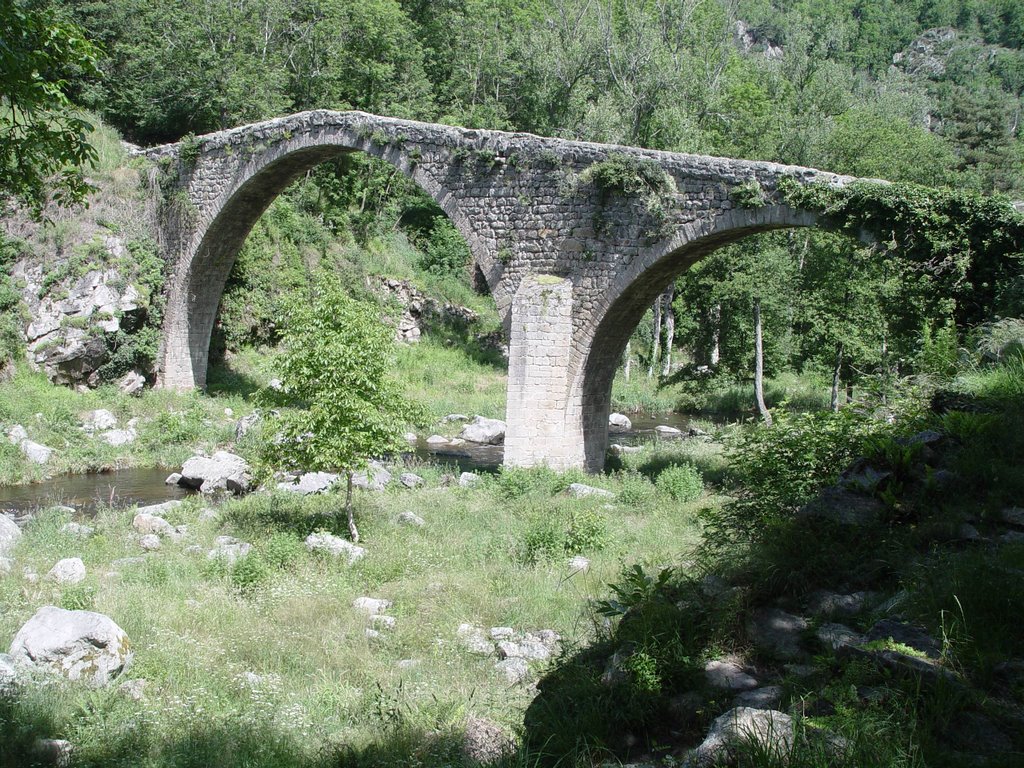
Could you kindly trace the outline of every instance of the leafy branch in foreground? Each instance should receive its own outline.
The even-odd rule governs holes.
[[[264,397],[284,406],[275,420],[276,437],[265,446],[266,458],[278,464],[304,470],[344,472],[347,476],[346,509],[350,534],[354,542],[359,540],[352,509],[353,472],[367,467],[370,458],[402,449],[401,433],[404,425],[415,418],[416,408],[399,392],[391,376],[394,349],[393,329],[383,321],[380,307],[348,297],[335,279],[323,278],[314,285],[310,296],[297,295],[286,307],[286,324],[282,341],[283,352],[275,365],[283,384],[279,392],[267,393]]]

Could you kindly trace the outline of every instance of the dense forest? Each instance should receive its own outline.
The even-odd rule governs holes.
[[[813,166],[848,174],[982,193],[1024,196],[1024,148],[1020,127],[1024,88],[1024,10],[1013,0],[765,2],[761,0],[549,0],[519,4],[502,0],[255,2],[118,2],[42,3],[55,16],[80,26],[98,47],[97,67],[67,72],[71,98],[141,144],[167,142],[303,109],[361,109],[378,114],[579,139]],[[953,296],[945,303],[927,299],[919,277],[892,267],[884,245],[867,250],[852,239],[819,233],[766,236],[720,251],[680,279],[630,346],[644,368],[669,371],[668,359],[650,360],[676,343],[690,354],[683,360],[731,376],[748,376],[753,364],[752,305],[758,302],[765,331],[765,366],[769,373],[795,368],[833,372],[847,384],[879,371],[940,370],[950,362],[966,324]],[[422,266],[433,273],[460,272],[469,254],[438,209],[408,182],[365,158],[351,157],[322,166],[277,203],[255,233],[225,296],[223,332],[229,346],[273,340],[274,289],[260,283],[261,266],[271,262],[295,284],[304,282],[302,252],[333,238],[364,243],[401,230],[424,253]],[[1003,281],[988,311],[1010,318],[1024,313],[1024,284]],[[674,320],[674,340],[664,335]]]

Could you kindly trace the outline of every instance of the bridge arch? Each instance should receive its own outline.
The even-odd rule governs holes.
[[[496,299],[500,293],[496,275],[501,271],[457,204],[457,198],[417,161],[420,151],[404,147],[401,142],[382,141],[379,135],[368,136],[358,126],[284,134],[268,146],[262,145],[243,162],[216,163],[204,157],[184,183],[191,200],[172,227],[177,249],[168,286],[159,382],[169,389],[205,388],[212,331],[223,291],[239,252],[256,222],[272,203],[292,183],[319,164],[350,153],[361,152],[388,162],[427,193],[440,207],[465,240],[473,258],[474,268],[479,268]],[[229,131],[220,142],[214,141],[200,149],[202,153],[232,156],[238,151]],[[207,187],[217,190],[213,200],[199,207],[193,202]]]
[[[781,229],[814,227],[821,223],[815,214],[783,205],[772,205],[755,210],[739,209],[710,221],[685,225],[673,236],[649,249],[627,269],[619,274],[594,311],[595,322],[586,330],[579,342],[585,353],[571,385],[573,394],[569,399],[581,404],[580,417],[586,468],[592,472],[603,469],[608,443],[608,418],[610,411],[612,382],[625,346],[647,310],[664,290],[666,285],[703,258],[720,248],[755,234]]]

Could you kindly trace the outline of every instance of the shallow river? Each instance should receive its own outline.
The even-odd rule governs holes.
[[[153,469],[129,469],[100,473],[56,476],[40,483],[0,487],[0,509],[25,510],[54,505],[66,505],[88,513],[100,506],[127,506],[156,503],[186,496],[190,491],[165,484],[165,477],[177,468],[157,468]],[[451,464],[454,471],[494,471],[502,463],[503,447],[468,443],[438,450],[429,449],[421,439],[413,454],[420,459]],[[657,425],[666,425],[685,430],[691,421],[683,414],[670,414],[661,416],[631,415],[633,429],[627,432],[611,432],[610,443],[635,443],[650,440]]]

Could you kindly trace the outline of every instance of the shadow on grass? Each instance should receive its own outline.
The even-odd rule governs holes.
[[[66,764],[81,768],[299,768],[446,768],[473,768],[524,765],[519,755],[507,755],[488,760],[477,759],[472,749],[498,749],[493,745],[473,745],[457,727],[438,732],[406,727],[392,728],[369,745],[352,746],[326,740],[322,744],[310,743],[309,738],[283,731],[269,718],[238,717],[233,719],[205,721],[198,717],[181,722],[179,727],[161,731],[132,716],[129,701],[111,691],[96,693],[96,700],[105,711],[95,711],[93,704],[62,712],[65,717],[57,718],[37,701],[23,702],[18,695],[0,700],[0,768],[37,768]],[[62,762],[55,747],[45,745],[45,740],[66,739],[73,743],[71,762]],[[104,716],[108,719],[76,743],[76,726]]]
[[[216,362],[211,361],[207,379],[207,392],[212,395],[237,395],[249,398],[261,388],[261,384],[249,375],[233,369],[228,361],[222,360]]]

